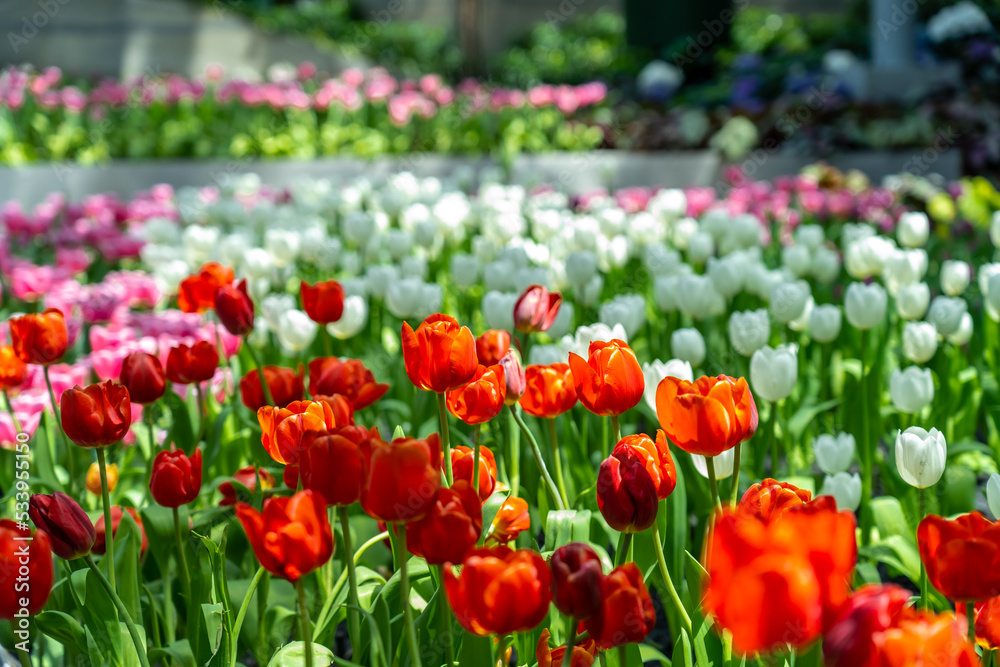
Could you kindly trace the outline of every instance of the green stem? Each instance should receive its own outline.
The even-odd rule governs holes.
[[[113,537],[114,530],[111,515],[111,510],[110,497],[107,476],[107,472],[105,452],[103,447],[98,447],[96,450],[99,467],[102,492],[102,498],[104,511],[105,529],[106,560],[107,559],[110,584],[113,589],[116,589],[114,558]]]
[[[452,633],[452,622],[449,607],[444,595],[443,582],[442,586],[439,590],[439,598],[438,602],[442,634],[442,638],[445,644],[446,654],[446,667],[454,667],[455,663],[455,650],[454,641]],[[444,582],[444,566],[439,564],[438,570],[440,581]]]
[[[257,658],[260,663],[266,662],[267,652],[267,635],[265,631],[265,620],[268,603],[270,583],[270,572],[265,572],[262,579],[260,592],[257,597]]]
[[[183,587],[188,611],[192,608],[193,604],[190,577],[182,536],[179,509],[175,507],[173,510],[173,517],[175,538],[175,542],[178,554],[178,567]]]
[[[260,581],[266,572],[262,565],[258,569],[247,590],[246,594],[238,612],[232,632],[230,656],[231,655],[230,667],[236,667],[237,663],[237,654],[240,631],[251,600]]]
[[[512,635],[504,635],[499,637],[497,646],[498,650],[497,659],[495,664],[507,667],[508,663],[506,661],[506,653],[508,648],[512,642]]]
[[[141,667],[150,667],[142,639],[134,622],[116,591],[112,582],[108,580],[94,561],[92,556],[88,554],[85,558],[86,563],[97,577],[100,583],[111,598],[128,630],[136,650]]]
[[[174,623],[173,602],[172,594],[171,559],[167,559],[163,573],[164,611],[164,625],[168,643],[172,643],[176,638],[176,632]]]
[[[771,477],[777,479],[778,475],[779,455],[779,444],[775,434],[775,424],[777,417],[778,406],[776,402],[769,402],[770,407],[768,417],[768,442],[771,453],[771,469],[770,471]]]
[[[520,462],[521,456],[520,435],[520,431],[513,420],[507,420],[508,444],[511,462],[510,479],[511,495],[517,498],[520,488]]]
[[[738,443],[735,447],[733,466],[733,471],[731,480],[730,497],[730,504],[734,506],[736,505],[739,498],[739,484],[741,460],[741,455],[742,443]]]
[[[572,656],[577,637],[577,620],[573,617],[569,617],[567,634],[566,649],[561,663],[561,667],[571,667],[572,663]]]
[[[75,469],[74,453],[67,440],[61,421],[61,413],[50,378],[48,365],[43,365],[43,374],[46,384],[60,440],[63,444],[64,449],[66,456],[66,462],[67,472],[69,476],[69,488],[72,494],[73,484],[76,476]]]
[[[445,468],[445,476],[448,487],[453,484],[453,476],[451,456],[450,434],[448,420],[448,414],[446,402],[446,395],[443,393],[437,393],[440,426],[443,456]]]
[[[560,453],[558,447],[557,433],[555,419],[551,417],[548,421],[551,446],[554,464],[555,477],[563,503],[567,507],[571,506],[566,489]]]
[[[621,432],[619,419],[619,415],[610,415],[610,421],[612,430],[612,434],[614,439],[614,444],[612,444],[612,449],[621,439]]]
[[[481,449],[481,423],[474,426],[473,440],[474,448],[473,475],[472,488],[478,495],[479,491],[480,471]]]
[[[413,621],[411,606],[409,601],[410,583],[407,564],[408,556],[406,541],[406,530],[404,525],[401,530],[396,531],[398,545],[401,556],[400,561],[400,596],[403,607],[404,624],[411,660],[412,667],[421,667],[420,650]]]
[[[541,475],[546,486],[558,510],[562,510],[566,509],[555,483],[548,471],[543,460],[539,446],[534,436],[523,420],[517,409],[517,405],[509,406],[510,411],[522,432],[528,440]]]
[[[975,601],[968,601],[965,603],[968,631],[968,636],[971,644],[975,645],[976,636],[975,625]]]
[[[258,376],[261,386],[263,395],[267,405],[274,405],[273,398],[268,384],[267,384],[263,369],[256,352],[250,343],[244,340],[245,346],[251,359],[255,365]]]
[[[327,624],[330,620],[334,602],[347,581],[348,574],[346,570],[342,572],[330,594],[325,601],[323,607],[320,612],[316,626],[316,637],[321,636]],[[362,556],[368,549],[376,544],[380,543],[390,535],[384,531],[370,539],[359,547],[355,553],[352,561],[357,564]]]
[[[872,519],[869,502],[872,492],[873,460],[869,439],[870,439],[867,368],[868,346],[868,330],[861,330],[861,380],[860,384],[861,416],[861,437],[859,442],[862,466],[862,486],[860,511],[861,537],[861,546],[869,545]]]
[[[350,604],[356,609],[348,609],[349,633],[353,650],[360,656],[361,646],[360,605],[357,580],[350,529],[348,508],[340,505],[337,510],[342,529],[347,573],[348,573]]]
[[[930,602],[929,595],[929,582],[925,566],[921,558],[920,581],[920,604],[923,609],[929,609]],[[926,514],[926,501],[924,488],[918,488],[918,526]]]
[[[16,651],[19,660],[22,667],[32,667],[32,664],[29,652],[21,648],[17,648]]]
[[[662,578],[668,594],[683,625],[689,636],[693,636],[692,622],[684,606],[674,585],[669,571],[667,567],[663,550],[662,541],[659,531],[658,522],[654,521],[652,528],[652,535],[655,551],[660,572]]]
[[[628,561],[628,552],[631,546],[633,538],[633,533],[621,533],[620,536],[618,546],[615,555],[615,560],[614,564],[616,568]]]
[[[9,395],[7,390],[3,390],[3,395],[5,403],[5,406],[12,420],[15,432],[17,434],[22,432],[22,428],[13,408],[10,399]]]
[[[302,640],[304,645],[305,661],[305,667],[313,667],[314,661],[312,646],[312,642],[310,621],[303,580],[300,577],[295,583],[297,595],[300,618],[300,624]]]
[[[619,664],[623,666],[628,664],[627,661],[627,645],[624,644],[617,647],[618,656]]]
[[[153,460],[156,454],[156,445],[155,432],[152,413],[154,403],[144,407],[144,420],[147,426],[149,439],[149,444],[148,457],[145,462],[146,467],[145,480],[145,488],[148,492],[150,488],[151,477],[153,468]]]
[[[710,490],[713,503],[717,508],[721,508],[721,500],[719,494],[714,461],[714,457],[710,456],[706,456],[705,458]]]

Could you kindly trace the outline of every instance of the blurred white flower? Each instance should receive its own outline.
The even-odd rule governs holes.
[[[910,211],[902,214],[897,223],[897,238],[901,246],[913,248],[918,248],[924,246],[927,242],[929,236],[930,226],[929,219],[925,213],[917,211]]]
[[[570,284],[576,287],[588,284],[592,278],[596,275],[598,262],[596,254],[590,251],[577,251],[568,255],[565,262],[566,268],[566,277]]]
[[[817,465],[825,474],[830,475],[848,471],[852,463],[856,447],[855,437],[848,433],[842,432],[836,435],[822,434],[816,437],[813,442],[813,449]]]
[[[621,324],[629,337],[635,336],[646,322],[646,307],[645,298],[637,294],[621,294],[616,296],[611,300],[601,305],[599,309],[599,317],[601,321],[610,325]]]
[[[942,289],[947,296],[957,297],[961,295],[969,286],[971,279],[971,269],[968,263],[960,260],[946,260],[941,264],[940,277],[940,282]]]
[[[327,325],[327,330],[335,339],[344,340],[351,338],[361,332],[367,324],[368,314],[368,307],[364,297],[356,296],[346,296],[344,303],[342,318],[336,322]]]
[[[898,315],[905,320],[913,320],[920,319],[927,311],[928,306],[930,302],[930,291],[929,286],[925,283],[921,282],[904,286],[900,288],[896,296],[896,307]]]
[[[766,345],[754,352],[750,362],[750,381],[755,395],[767,401],[777,402],[786,398],[793,392],[797,379],[798,366],[797,361],[798,345],[791,344],[772,348]]]
[[[732,476],[735,459],[735,448],[731,448],[712,458],[713,460],[716,479],[725,479]],[[691,457],[695,470],[703,477],[708,478],[707,462],[704,456],[692,454]]]
[[[661,381],[668,376],[677,378],[693,383],[693,371],[690,363],[679,359],[672,359],[666,362],[655,360],[651,363],[643,363],[642,368],[645,382],[644,399],[649,407],[656,413],[656,403],[655,398],[657,389]]]
[[[836,305],[830,304],[815,306],[810,316],[809,328],[812,339],[821,343],[829,343],[836,339],[840,332],[842,325],[842,313]]]
[[[876,327],[884,321],[887,307],[887,294],[883,287],[876,283],[868,284],[853,282],[848,287],[845,294],[845,311],[848,322],[857,329],[867,330]]]
[[[765,308],[751,311],[738,311],[731,314],[728,325],[729,338],[733,347],[739,354],[749,357],[756,351],[767,344],[771,331],[769,313]]]
[[[817,495],[822,496],[831,496],[835,499],[838,510],[856,511],[860,504],[861,496],[861,477],[856,473],[839,472],[833,475],[826,476]]]
[[[710,257],[707,261],[706,272],[715,289],[725,298],[732,298],[742,290],[745,282],[746,268],[745,259],[739,254],[734,253],[720,258]]]
[[[830,284],[836,281],[839,276],[841,262],[840,257],[837,252],[825,246],[821,246],[814,251],[812,259],[812,274],[819,283],[826,284]]]
[[[799,226],[795,229],[794,236],[798,244],[800,244],[810,250],[817,250],[825,241],[825,232],[822,226],[815,224],[804,224]]]
[[[934,325],[927,322],[907,322],[903,329],[902,342],[904,354],[908,360],[921,364],[925,363],[933,357],[937,349],[938,341],[938,333]]]
[[[496,291],[490,291],[485,294],[482,301],[481,309],[487,328],[514,331],[513,307],[519,296],[517,293],[507,293]]]
[[[968,310],[968,303],[960,297],[951,297],[940,295],[933,299],[926,315],[927,321],[934,325],[941,336],[950,336],[957,332],[962,322],[962,317]]]
[[[290,309],[281,314],[276,331],[277,336],[282,346],[289,352],[293,354],[299,354],[309,347],[315,339],[319,326],[303,311],[296,309]]]
[[[561,339],[560,346],[567,353],[574,352],[585,359],[589,358],[589,350],[591,343],[596,341],[607,342],[617,339],[628,343],[627,331],[619,324],[612,326],[599,322],[592,325],[579,327],[574,334],[565,336]]]
[[[968,343],[972,338],[974,331],[974,325],[972,315],[966,312],[963,316],[958,330],[953,334],[946,337],[947,340],[954,345],[962,346]]]
[[[801,317],[807,305],[811,292],[808,282],[801,280],[784,282],[777,285],[772,289],[770,297],[770,311],[780,323],[786,324]]]
[[[368,286],[368,293],[372,296],[378,299],[385,299],[390,286],[400,280],[400,273],[396,266],[392,265],[377,265],[368,267],[366,274]]]
[[[797,278],[802,278],[810,274],[812,270],[812,254],[809,247],[805,245],[790,245],[782,248],[782,264],[794,274]]]
[[[463,254],[454,254],[451,260],[451,270],[453,279],[456,285],[460,288],[469,288],[474,286],[478,283],[479,277],[479,261],[475,256]]]
[[[670,340],[671,352],[674,357],[688,362],[694,367],[699,367],[706,357],[706,345],[703,336],[696,328],[681,328],[672,332]]]
[[[910,414],[918,413],[925,407],[930,404],[934,397],[934,388],[933,379],[930,369],[923,369],[917,366],[909,366],[905,370],[895,369],[890,377],[890,396],[893,404],[899,412]]]

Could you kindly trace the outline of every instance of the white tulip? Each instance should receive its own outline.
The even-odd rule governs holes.
[[[679,272],[682,262],[679,251],[668,248],[664,243],[654,243],[646,246],[644,250],[643,259],[644,266],[653,275],[658,277],[662,276],[673,275]],[[567,258],[567,278],[569,275],[569,258]]]
[[[810,296],[802,313],[799,317],[788,323],[788,326],[791,330],[801,332],[806,330],[809,326],[811,318],[811,314],[815,306],[814,298]]]
[[[463,254],[457,254],[452,256],[451,265],[452,276],[455,283],[459,288],[469,288],[474,286],[478,283],[479,275],[479,262],[475,256]]]
[[[286,350],[294,354],[300,353],[310,346],[315,339],[318,331],[318,325],[303,311],[296,309],[286,310],[280,317],[276,331],[279,341]]]
[[[690,363],[679,359],[672,359],[666,362],[655,360],[651,363],[643,363],[642,368],[645,382],[644,393],[644,399],[649,407],[655,412],[656,408],[655,395],[660,382],[667,377],[675,377],[693,383],[693,371]]]
[[[848,433],[842,432],[835,436],[830,434],[823,434],[816,437],[813,442],[813,450],[818,467],[827,475],[832,475],[849,470],[855,453],[856,445],[854,436]]]
[[[596,341],[607,342],[617,339],[628,342],[627,333],[619,323],[610,328],[607,324],[598,322],[589,326],[580,326],[572,336],[568,335],[561,338],[560,345],[567,354],[573,352],[584,358],[588,358],[591,343]]]
[[[716,479],[724,479],[732,476],[735,459],[735,448],[731,448],[712,458],[713,460]],[[708,478],[708,471],[706,459],[703,455],[691,454],[692,462],[697,472],[702,476]]]
[[[734,349],[740,354],[748,357],[767,344],[771,331],[769,313],[765,308],[752,311],[741,311],[735,312],[729,317],[728,330],[730,341]]]
[[[295,261],[299,254],[301,237],[297,232],[285,229],[268,229],[265,233],[265,242],[264,246],[274,258],[276,265],[280,268],[287,266]]]
[[[987,313],[991,318],[996,321],[1000,320],[1000,272],[995,273],[991,273],[986,281],[983,280],[983,272],[986,267],[981,267],[980,272],[980,281],[981,285],[985,282],[986,287],[982,290],[986,307]],[[989,266],[1000,268],[1000,264],[994,264]]]
[[[692,366],[697,367],[704,361],[706,354],[706,347],[703,335],[695,328],[681,328],[672,332],[670,340],[671,351],[674,357],[689,362]]]
[[[654,281],[654,300],[661,311],[665,313],[669,313],[677,311],[679,306],[678,299],[679,286],[681,278],[679,275],[657,276]]]
[[[947,445],[944,437],[935,427],[928,431],[920,427],[913,426],[897,434],[895,450],[896,465],[899,473],[905,482],[917,488],[927,488],[937,483],[944,473],[947,456]]]
[[[930,404],[934,397],[934,386],[931,371],[917,366],[909,366],[905,370],[895,369],[890,377],[890,396],[893,404],[899,412],[914,414],[919,412],[925,407]]]
[[[189,264],[193,266],[199,266],[212,258],[215,252],[220,234],[219,227],[192,225],[185,228],[183,232],[183,245],[185,256]]]
[[[949,296],[957,297],[961,295],[969,286],[971,279],[971,269],[969,264],[960,260],[946,260],[941,264],[940,277],[940,283],[943,291]]]
[[[636,294],[621,294],[616,296],[611,300],[601,305],[599,309],[599,317],[601,321],[610,325],[621,324],[630,338],[635,336],[646,322],[646,305],[644,296]]]
[[[674,188],[675,189],[664,189],[657,192],[650,200],[647,207],[648,211],[666,221],[674,219],[684,214],[687,209],[687,201],[686,196],[683,190]]]
[[[341,229],[344,237],[355,244],[360,246],[365,244],[371,238],[375,231],[375,220],[373,215],[366,211],[354,211],[346,216],[343,221]]]
[[[703,319],[711,314],[715,300],[721,297],[708,277],[696,274],[680,276],[676,284],[677,288],[676,298],[680,311],[696,319]]]
[[[930,300],[930,291],[929,286],[925,283],[921,282],[904,286],[900,288],[896,296],[896,309],[900,317],[906,320],[915,320],[923,317],[927,310]]]
[[[529,351],[529,365],[550,365],[556,363],[568,363],[568,353],[564,351],[560,345],[554,344],[543,344],[539,345],[532,345]]]
[[[972,315],[968,312],[963,315],[959,329],[953,334],[945,338],[954,345],[962,346],[967,344],[972,338],[974,331],[974,325]]]
[[[869,236],[845,246],[844,259],[844,264],[847,271],[855,280],[863,280],[875,276],[880,275],[889,257],[895,251],[895,246],[892,241],[880,236]]]
[[[417,255],[413,255],[405,258],[399,263],[400,275],[404,278],[418,278],[423,281],[426,280],[429,269],[428,263],[425,257]]]
[[[830,304],[815,306],[810,316],[809,327],[812,339],[821,343],[828,343],[838,338],[842,325],[842,313],[836,305]]]
[[[1000,474],[996,473],[992,473],[989,478],[986,485],[987,502],[991,512],[996,520],[1000,520]]]
[[[792,272],[796,277],[801,278],[809,275],[812,269],[812,254],[806,245],[789,245],[782,248],[782,264]]]
[[[395,281],[388,285],[385,295],[385,305],[391,314],[401,319],[413,317],[419,314],[420,306],[423,301],[423,281],[418,278],[408,278]]]
[[[398,261],[409,255],[412,252],[414,241],[412,234],[404,230],[398,229],[390,229],[386,235],[386,246],[390,255],[394,261]]]
[[[926,272],[928,262],[927,253],[923,249],[911,250],[897,250],[890,253],[883,268],[882,276],[889,293],[893,295],[897,294],[900,287],[918,282],[922,279]]]
[[[699,231],[691,236],[688,241],[687,252],[687,258],[689,263],[698,265],[703,264],[715,253],[715,241],[710,233],[703,231]]]
[[[483,282],[484,286],[487,291],[513,291],[514,287],[513,280],[516,268],[511,262],[502,259],[490,263],[485,266],[483,272]]]
[[[963,315],[968,311],[968,303],[960,297],[950,297],[941,295],[934,298],[931,303],[926,316],[927,321],[934,325],[941,336],[949,336],[957,332],[961,324]]]
[[[933,357],[937,349],[938,343],[938,334],[934,325],[927,322],[909,322],[904,326],[902,340],[903,352],[907,359],[916,363],[925,363]]]
[[[866,330],[878,326],[885,318],[887,303],[887,295],[884,288],[876,283],[868,284],[853,282],[848,286],[845,296],[845,309],[848,322],[856,328]]]
[[[443,291],[440,285],[433,283],[422,283],[421,291],[419,296],[419,300],[414,309],[414,315],[420,319],[424,319],[435,313],[440,312],[443,301]]]
[[[739,254],[734,253],[721,258],[709,258],[706,267],[706,272],[716,290],[726,298],[731,298],[740,292],[744,287],[746,269],[743,257]]]
[[[584,306],[589,306],[596,305],[600,298],[604,283],[604,277],[600,274],[596,274],[591,279],[582,289],[578,297]]]
[[[677,220],[673,225],[671,238],[674,246],[680,250],[684,251],[688,249],[689,241],[699,230],[699,224],[695,219],[688,217]]]
[[[822,226],[814,224],[804,224],[796,228],[794,235],[797,242],[802,245],[811,250],[817,250],[825,241],[825,232]]]
[[[515,293],[504,293],[496,291],[490,291],[484,295],[481,306],[481,310],[487,329],[498,329],[510,331],[514,331],[513,309],[519,295]]]
[[[903,213],[900,217],[897,223],[897,238],[900,244],[907,247],[915,248],[924,246],[929,238],[930,224],[927,216],[924,212],[913,211]]]
[[[583,250],[575,252],[566,257],[565,263],[566,267],[566,277],[570,284],[576,286],[586,285],[597,273],[598,258],[596,254],[590,251]]]
[[[219,245],[220,257],[224,264],[230,266],[235,266],[239,265],[245,254],[252,246],[251,240],[244,233],[234,233],[226,236],[222,239]]]
[[[761,243],[762,227],[760,220],[757,216],[750,213],[738,215],[732,219],[732,225],[731,232],[735,240],[740,247],[747,248],[759,247]]]
[[[374,297],[380,299],[385,299],[390,286],[400,280],[400,273],[396,266],[392,265],[375,265],[368,268],[366,275],[368,286],[368,293]]]
[[[362,296],[347,296],[344,301],[344,307],[342,316],[339,321],[327,325],[327,330],[335,339],[344,340],[351,338],[363,330],[367,323],[368,315],[368,304]]]
[[[830,284],[836,281],[839,276],[841,263],[839,254],[835,251],[825,246],[821,246],[814,251],[812,261],[812,274],[819,283],[826,284]]]
[[[354,251],[348,251],[342,253],[339,260],[341,271],[348,276],[355,276],[360,274],[363,264],[362,259],[358,252]]]
[[[821,496],[825,495],[834,497],[838,510],[856,511],[860,504],[861,496],[861,477],[856,473],[839,472],[833,475],[826,476],[818,494]]]
[[[771,312],[779,322],[786,324],[801,317],[807,305],[811,292],[808,282],[801,280],[780,283],[773,288],[770,295],[770,308]]]
[[[772,348],[768,346],[763,347],[754,352],[750,362],[750,381],[755,395],[765,400],[775,402],[786,398],[793,392],[797,379],[797,345],[791,344]]]

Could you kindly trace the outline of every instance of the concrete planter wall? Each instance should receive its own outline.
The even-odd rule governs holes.
[[[31,206],[53,191],[63,191],[71,200],[97,193],[114,192],[126,198],[160,183],[182,186],[224,185],[239,174],[258,173],[265,183],[284,187],[306,177],[348,180],[363,175],[375,178],[400,171],[411,171],[421,176],[449,176],[458,168],[495,169],[498,163],[488,158],[476,159],[417,153],[368,161],[355,158],[330,158],[311,161],[118,161],[95,168],[53,163],[16,169],[0,169],[0,202],[16,199]],[[724,161],[713,151],[648,153],[621,151],[595,151],[583,153],[558,153],[519,156],[510,167],[510,181],[528,186],[551,182],[570,192],[581,192],[600,187],[617,188],[631,186],[721,186]],[[897,152],[865,151],[834,154],[824,161],[841,169],[859,169],[877,182],[885,176],[906,171],[922,175],[937,173],[952,181],[961,176],[961,157],[957,149],[940,152],[903,151]],[[766,179],[797,173],[814,162],[815,158],[761,153],[739,163],[749,178]]]

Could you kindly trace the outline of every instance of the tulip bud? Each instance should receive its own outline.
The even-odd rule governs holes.
[[[910,211],[902,214],[897,223],[897,237],[901,245],[908,247],[915,248],[925,245],[929,236],[929,219],[925,213],[917,211]]]
[[[645,468],[644,461],[628,446],[616,446],[615,450],[600,466],[596,488],[599,509],[609,525],[617,531],[633,533],[645,531],[655,521],[658,505],[657,487],[649,472]]]
[[[959,297],[938,296],[933,299],[927,313],[927,321],[934,325],[940,335],[945,336],[953,335],[961,325],[963,315],[968,311],[968,305],[966,301]]]
[[[836,435],[823,434],[816,437],[812,443],[817,464],[822,471],[828,475],[833,475],[840,472],[846,472],[850,467],[855,451],[856,445],[854,436],[848,433],[840,433]]]
[[[554,321],[562,301],[561,295],[557,292],[550,293],[544,286],[534,284],[525,289],[514,304],[513,313],[514,324],[517,331],[527,334],[531,333],[547,331]]]
[[[912,427],[897,434],[895,453],[897,469],[904,481],[917,488],[926,488],[936,484],[944,473],[947,456],[947,446],[944,436],[936,429],[926,430],[920,427]]]
[[[556,550],[551,558],[553,601],[557,609],[565,615],[576,620],[586,620],[599,612],[602,606],[602,590],[604,575],[601,559],[591,546],[581,543],[570,543]]]
[[[499,329],[489,329],[479,336],[476,340],[476,348],[478,360],[481,365],[490,366],[499,363],[500,359],[504,357],[510,347],[511,337],[509,333],[505,330]]]
[[[144,352],[134,352],[124,358],[119,378],[121,383],[129,391],[130,402],[145,405],[151,404],[162,397],[165,392],[166,382],[164,371],[159,359],[155,356]]]
[[[188,457],[182,450],[163,450],[154,458],[150,482],[150,491],[155,501],[163,507],[175,508],[189,503],[196,499],[201,489],[202,477],[202,459],[201,450],[196,448],[192,456]]]
[[[102,493],[102,489],[99,464],[95,462],[89,466],[87,471],[85,485],[88,491],[99,497]],[[116,487],[119,477],[119,472],[117,464],[111,463],[106,466],[106,472],[108,488],[109,492],[113,491]]]
[[[753,311],[734,312],[730,317],[728,325],[729,338],[734,349],[743,356],[751,356],[758,350],[766,345],[770,337],[771,329],[768,311],[763,308]]]
[[[918,363],[925,363],[933,357],[937,349],[938,343],[938,334],[934,325],[927,322],[908,322],[904,327],[902,341],[904,355],[911,361]]]
[[[877,326],[884,320],[887,306],[887,295],[884,288],[876,283],[868,284],[853,282],[848,286],[845,296],[845,309],[848,322],[856,328],[863,330],[871,329]]]
[[[929,287],[926,283],[920,282],[901,287],[897,293],[896,298],[896,303],[897,311],[900,317],[907,320],[915,320],[921,318],[926,313],[930,300],[930,292]]]
[[[810,333],[814,341],[822,343],[829,343],[836,339],[840,332],[842,325],[842,315],[840,310],[837,306],[830,304],[815,306],[810,316]]]
[[[696,328],[680,328],[671,333],[670,344],[672,355],[677,358],[688,362],[694,367],[698,367],[704,361],[706,354],[706,346],[703,336]]]
[[[905,370],[895,369],[890,377],[890,398],[898,411],[910,414],[918,413],[925,407],[930,404],[934,397],[934,387],[932,375],[930,369],[922,369],[916,366],[909,366]]]
[[[504,404],[510,406],[516,404],[526,391],[526,377],[524,368],[522,364],[520,355],[516,349],[511,348],[507,352],[499,361],[499,365],[504,368],[504,376],[506,384],[506,390]]]
[[[1000,474],[993,472],[987,482],[986,489],[987,500],[989,508],[995,519],[1000,519]]]
[[[235,285],[228,284],[220,287],[215,296],[215,309],[219,319],[229,332],[235,336],[245,336],[253,330],[254,320],[254,307],[247,291],[247,281],[243,280]]]
[[[861,492],[861,477],[856,473],[839,472],[825,477],[818,496],[831,496],[835,499],[838,509],[842,510],[855,511],[860,506]]]
[[[955,297],[959,296],[968,288],[971,278],[971,269],[968,263],[960,260],[946,260],[941,264],[940,279],[942,290],[949,296]]]
[[[750,362],[750,378],[752,387],[757,396],[769,401],[779,401],[788,397],[793,391],[797,378],[797,345],[780,345],[777,349],[766,346],[754,352]]]
[[[96,538],[96,531],[92,522],[77,502],[62,492],[56,492],[51,495],[35,494],[31,496],[29,507],[29,516],[37,528],[45,532],[51,541],[52,551],[65,560],[73,560],[90,554]]]

